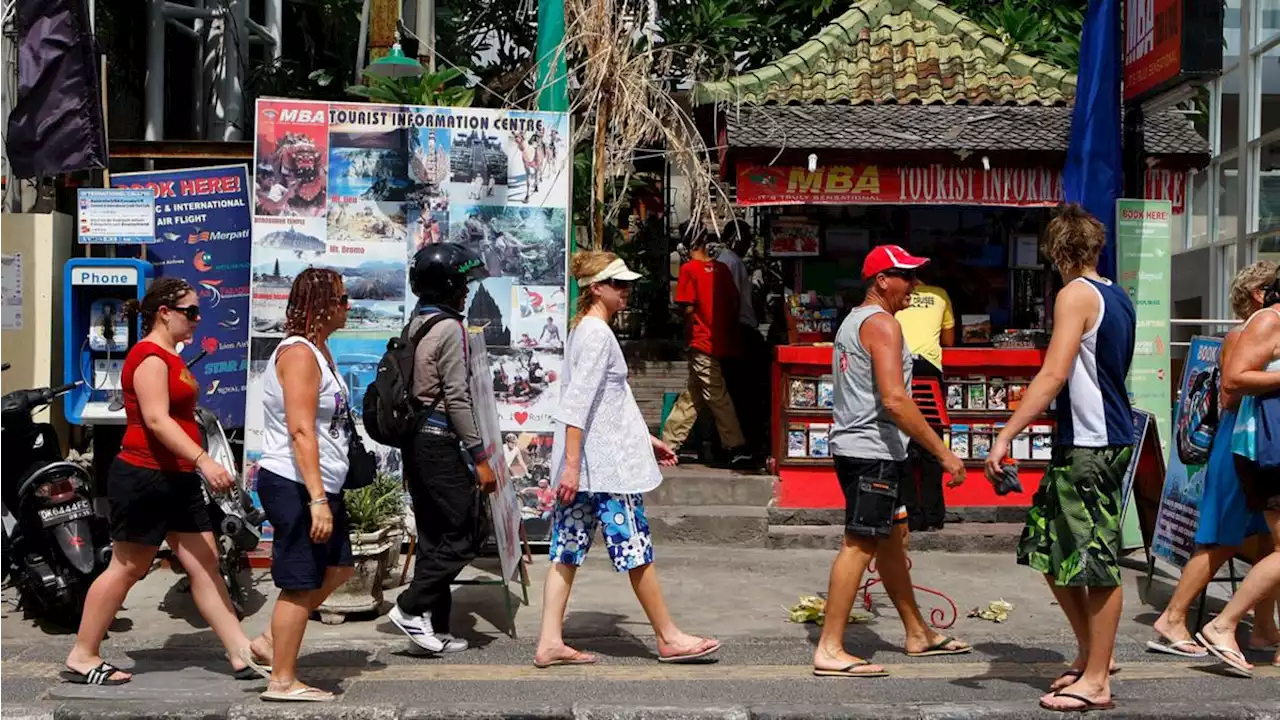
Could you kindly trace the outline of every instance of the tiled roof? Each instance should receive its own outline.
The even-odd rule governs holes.
[[[694,103],[723,102],[748,105],[838,103],[875,104],[1065,105],[1074,97],[1076,77],[1062,69],[1009,48],[974,23],[934,0],[861,0],[809,42],[776,61],[723,82],[698,84],[694,91]]]
[[[726,113],[728,144],[731,148],[839,149],[857,151],[913,150],[1028,151],[1066,152],[1068,144],[1072,107],[1009,106],[938,106],[808,105],[729,108]],[[1209,145],[1186,117],[1172,110],[1144,120],[1146,153],[1162,155],[1183,154],[1209,156]]]

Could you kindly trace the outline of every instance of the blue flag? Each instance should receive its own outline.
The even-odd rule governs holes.
[[[1063,178],[1066,201],[1080,204],[1107,227],[1107,241],[1097,269],[1101,275],[1114,279],[1116,274],[1115,245],[1115,203],[1123,190],[1121,96],[1121,29],[1120,0],[1090,0],[1081,39],[1077,90],[1073,111],[1067,157]]]

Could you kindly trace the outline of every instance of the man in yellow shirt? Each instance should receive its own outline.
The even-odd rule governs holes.
[[[935,285],[921,284],[912,293],[909,307],[895,314],[902,328],[904,341],[914,356],[913,377],[942,379],[942,347],[955,345],[955,322],[951,300],[946,290]],[[945,505],[942,492],[942,469],[930,453],[924,451],[913,442],[911,446],[911,455],[916,463],[918,483],[907,482],[902,496],[908,509],[908,526],[911,531],[942,529],[945,519]]]

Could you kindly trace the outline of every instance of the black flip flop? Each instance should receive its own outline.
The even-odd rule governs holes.
[[[85,673],[81,672],[69,667],[60,673],[63,679],[72,684],[107,686],[118,686],[130,682],[132,678],[120,679],[111,679],[112,674],[122,671],[104,660],[101,664]]]
[[[1067,677],[1073,677],[1079,679],[1082,675],[1082,671],[1074,668],[1069,668],[1060,674],[1057,679],[1061,679]],[[1120,672],[1120,667],[1116,667],[1109,670],[1109,675],[1113,676]]]
[[[1081,695],[1059,691],[1054,693],[1054,697],[1062,697],[1077,700],[1083,704],[1079,706],[1065,708],[1055,707],[1050,705],[1041,700],[1039,704],[1041,708],[1056,712],[1082,712],[1111,710],[1115,708],[1115,703],[1111,701],[1100,703]]]
[[[970,653],[973,647],[951,636],[946,636],[940,641],[921,652],[906,652],[906,656],[916,658],[949,655],[956,655]],[[960,643],[965,646],[958,648],[947,648],[953,643]]]

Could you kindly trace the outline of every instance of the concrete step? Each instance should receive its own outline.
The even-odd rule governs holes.
[[[910,533],[909,548],[913,551],[941,551],[963,553],[982,553],[1013,554],[1023,528],[1022,523],[960,523],[949,525],[942,530]],[[774,549],[836,549],[840,546],[844,528],[840,525],[788,525],[770,524],[768,528],[767,547]]]
[[[664,481],[657,489],[646,495],[646,504],[653,506],[682,506],[743,505],[764,508],[773,500],[775,477],[762,474],[748,474],[696,466],[679,466],[663,470]]]
[[[671,506],[646,506],[649,525],[659,544],[709,545],[761,548],[765,546],[769,528],[767,509],[761,506],[737,505]]]
[[[1027,508],[1020,506],[990,506],[988,507],[970,507],[948,508],[946,514],[946,524],[974,523],[991,524],[1009,523],[1022,524],[1026,520]],[[844,521],[844,508],[791,508],[769,507],[770,525],[842,525]]]

